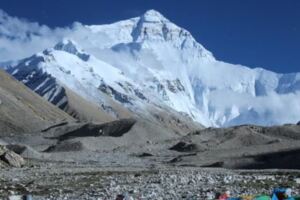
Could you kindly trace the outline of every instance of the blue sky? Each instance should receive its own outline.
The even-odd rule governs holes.
[[[182,1],[168,0],[87,0],[83,1],[79,0],[0,0],[0,9],[6,12],[10,15],[28,19],[29,21],[38,22],[54,28],[58,26],[62,27],[70,25],[76,20],[84,24],[98,24],[109,23],[133,17],[140,15],[149,9],[156,9],[176,24],[189,30],[198,41],[214,54],[217,59],[236,64],[241,64],[252,67],[263,67],[270,70],[284,73],[300,71],[300,1],[296,0],[202,0],[186,0]]]

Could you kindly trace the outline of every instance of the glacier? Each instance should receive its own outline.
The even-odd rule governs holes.
[[[186,30],[176,25],[154,10],[150,10],[139,17],[104,25],[86,25],[76,28],[61,37],[58,43],[27,58],[16,61],[7,68],[8,72],[49,101],[61,107],[65,104],[63,87],[66,86],[84,98],[99,104],[106,104],[107,95],[133,112],[146,113],[150,106],[162,109],[166,112],[171,109],[196,121],[206,126],[224,127],[243,124],[274,125],[288,123],[296,123],[300,118],[300,73],[280,74],[259,68],[253,69],[245,66],[226,63],[218,60]]]

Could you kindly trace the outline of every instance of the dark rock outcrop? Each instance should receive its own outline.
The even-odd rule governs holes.
[[[100,124],[92,124],[90,123],[84,124],[80,127],[73,130],[69,132],[66,132],[56,137],[51,138],[53,139],[58,139],[59,141],[66,140],[79,137],[96,137],[105,136],[116,137],[120,137],[129,131],[136,122],[136,120],[134,119],[120,119],[122,120],[118,120],[106,123]]]
[[[137,157],[142,157],[140,158],[145,157],[151,157],[154,155],[150,153],[143,152],[143,153],[137,155]]]
[[[68,141],[61,143],[60,142],[58,143],[59,144],[53,145],[49,147],[46,150],[42,151],[48,153],[51,152],[67,152],[82,151],[84,148],[82,142],[78,141],[71,141],[69,142]]]
[[[187,152],[196,151],[198,149],[196,144],[191,143],[187,143],[182,141],[178,143],[177,144],[170,148],[170,150],[172,150],[180,152]]]

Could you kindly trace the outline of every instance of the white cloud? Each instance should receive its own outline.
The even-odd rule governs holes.
[[[103,33],[92,33],[90,29],[78,22],[74,22],[72,26],[68,27],[61,27],[51,28],[45,25],[41,25],[36,22],[31,22],[25,19],[9,16],[7,13],[0,9],[0,62],[15,60],[21,59],[32,55],[45,49],[53,47],[56,43],[60,41],[64,38],[68,38],[72,39],[80,44],[84,44],[83,48],[96,56],[99,50],[97,48],[107,41],[107,35]]]
[[[68,34],[73,27],[58,28],[52,29],[45,25],[41,25],[35,22],[31,22],[25,19],[10,16],[2,10],[0,10],[0,61],[4,61],[20,59],[29,56],[46,48],[51,47],[60,40]],[[79,26],[78,22],[75,26]]]
[[[237,107],[239,109],[239,113],[245,113],[241,115],[247,114],[248,120],[253,121],[257,121],[256,124],[263,124],[268,125],[290,123],[296,123],[299,119],[299,114],[300,106],[299,102],[300,96],[300,92],[285,94],[280,95],[274,92],[272,92],[265,96],[256,97],[249,94],[243,93],[237,93],[232,91],[226,90],[220,90],[216,91],[213,91],[208,98],[210,99],[210,106],[214,108],[218,113],[226,113],[226,111],[230,110],[234,107]],[[244,119],[237,119],[237,121],[230,122],[229,125],[241,124],[239,120],[243,121]],[[251,112],[255,112],[252,120],[251,118]]]

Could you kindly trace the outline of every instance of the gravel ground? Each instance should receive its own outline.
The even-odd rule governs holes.
[[[126,194],[134,199],[210,199],[214,197],[216,193],[228,190],[235,196],[246,194],[270,194],[273,188],[280,186],[293,188],[293,194],[300,194],[300,171],[267,170],[237,171],[218,169],[190,168],[186,167],[176,168],[172,167],[134,168],[103,168],[96,164],[83,164],[56,162],[47,163],[31,162],[30,166],[21,168],[5,169],[0,169],[0,197],[5,198],[12,194],[32,194],[34,199],[47,199],[51,200],[70,199],[89,199],[93,200],[108,199],[115,199],[117,194]]]

